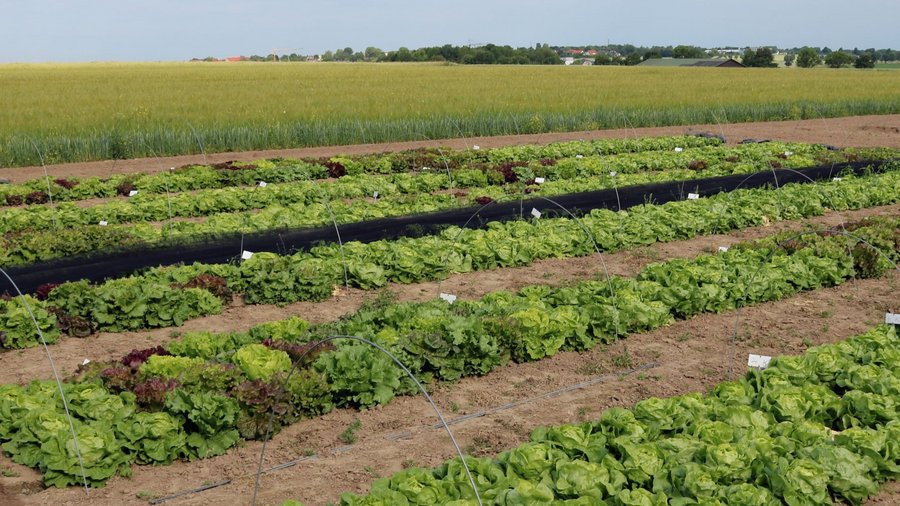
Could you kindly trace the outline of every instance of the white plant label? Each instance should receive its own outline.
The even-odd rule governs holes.
[[[886,313],[885,316],[885,323],[887,324],[900,325],[900,313],[894,314],[896,313]]]
[[[86,357],[82,363],[83,366],[89,364],[91,361],[88,359]]]
[[[768,367],[772,357],[763,355],[750,354],[748,358],[748,367],[752,367],[760,370],[765,369]]]
[[[616,171],[612,171],[609,173],[610,177],[614,177],[618,174],[617,173]]]
[[[98,224],[100,226],[107,226],[108,224],[109,223],[105,220],[100,220]]]
[[[583,157],[583,155],[579,154],[574,158],[578,159],[582,159]]]
[[[374,191],[373,193],[373,197],[376,202],[379,196],[379,192],[378,191]]]
[[[263,181],[260,181],[258,184],[259,187],[265,187],[267,186],[267,182]]]
[[[727,246],[719,246],[718,249],[719,252],[723,252],[723,253],[728,251],[729,249],[729,247]]]
[[[700,196],[696,193],[690,193],[687,195],[687,199],[690,200],[698,200]]]
[[[542,184],[545,182],[545,178],[541,177],[536,177],[535,179],[535,183],[538,184]]]
[[[791,151],[785,151],[784,154],[785,157],[788,157],[793,155],[794,153]]]
[[[452,304],[457,300],[457,296],[452,294],[444,293],[443,292],[439,294],[440,299],[444,300],[450,304]]]
[[[131,190],[128,195],[129,197],[133,197],[137,195],[138,194],[138,190]]]
[[[834,177],[833,180],[834,182],[838,182],[842,181],[842,178],[840,177]]]
[[[534,218],[539,219],[542,215],[542,213],[538,210],[535,208],[534,207],[531,211],[531,214]]]
[[[244,260],[248,260],[253,257],[253,252],[248,251],[244,250],[241,255],[241,258]]]
[[[480,146],[478,145],[473,145],[472,149],[475,150],[480,150]]]
[[[683,152],[683,148],[679,147],[675,147],[674,150],[676,152]]]

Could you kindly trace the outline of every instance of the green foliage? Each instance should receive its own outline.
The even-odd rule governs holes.
[[[261,342],[266,339],[277,340],[284,340],[292,342],[302,341],[309,328],[309,323],[305,320],[295,315],[290,318],[273,322],[268,322],[252,327],[249,331],[249,335],[255,342]]]
[[[82,317],[97,324],[100,330],[116,332],[149,328],[179,326],[187,320],[201,316],[221,313],[223,301],[205,290],[194,288],[187,289],[173,288],[168,284],[157,281],[151,282],[138,276],[107,281],[99,286],[90,286],[87,282],[65,283],[52,291],[47,303],[60,308],[69,315]]]
[[[824,63],[831,68],[840,68],[852,64],[854,60],[853,56],[849,53],[841,50],[832,52],[825,56]]]
[[[767,47],[761,47],[755,50],[748,48],[744,51],[741,61],[742,64],[748,67],[775,67],[778,65],[774,63],[774,55],[771,49]]]
[[[25,348],[41,344],[38,328],[48,344],[56,342],[60,334],[56,321],[55,315],[49,313],[41,302],[29,295],[24,295],[25,301],[20,297],[15,297],[9,300],[0,299],[0,348]],[[35,327],[35,319],[37,323]]]
[[[271,349],[261,344],[247,344],[235,352],[231,359],[244,373],[250,380],[267,380],[277,373],[282,372],[288,372],[291,368],[292,362],[288,354],[283,351]]]
[[[205,364],[204,360],[200,358],[193,358],[178,356],[151,355],[139,368],[140,373],[146,376],[154,376],[166,379],[184,379],[185,376],[190,376],[196,373],[199,367]]]
[[[185,452],[187,458],[205,458],[223,454],[241,438],[236,426],[240,410],[237,400],[220,395],[200,393],[190,393],[177,388],[166,397],[165,410],[177,418],[187,432]]]
[[[822,61],[818,51],[816,49],[809,47],[802,47],[797,54],[797,66],[801,68],[811,68],[819,65]]]
[[[393,399],[396,391],[401,386],[401,378],[405,376],[402,370],[386,356],[361,343],[353,342],[346,344],[342,343],[334,352],[323,354],[315,363],[316,370],[325,374],[329,379],[336,406],[346,406],[368,407],[386,403]]]
[[[164,412],[138,412],[134,416],[119,421],[116,425],[116,431],[120,435],[124,448],[134,455],[135,461],[140,464],[168,464],[181,456],[185,452],[186,436],[180,422],[168,413]]]
[[[854,67],[860,69],[870,69],[875,68],[876,59],[873,53],[868,51],[862,53],[857,56],[854,62]]]

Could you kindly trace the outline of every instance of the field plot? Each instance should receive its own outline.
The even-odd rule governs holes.
[[[900,248],[900,166],[894,149],[830,149],[819,145],[771,142],[727,147],[713,137],[684,137],[588,141],[482,150],[422,150],[403,153],[186,167],[160,174],[26,182],[3,189],[4,265],[16,265],[17,276],[67,276],[35,287],[28,296],[0,299],[0,346],[19,350],[0,353],[0,435],[5,494],[23,504],[215,503],[251,500],[262,441],[270,438],[258,497],[264,505],[297,498],[307,504],[479,504],[461,464],[448,441],[411,379],[382,352],[347,335],[371,341],[397,357],[427,388],[457,434],[483,504],[744,504],[830,504],[832,500],[860,503],[898,475],[897,356],[900,342],[892,326],[877,326],[898,303]],[[321,225],[344,231],[373,228],[366,240],[322,240],[304,247],[247,251],[256,233],[284,235]],[[80,278],[79,265],[118,251],[139,271],[91,283]],[[199,246],[220,245],[229,251],[226,261],[192,263]],[[48,342],[64,381],[59,388],[42,362],[41,339]],[[783,356],[766,369],[745,374],[748,353]],[[179,248],[184,265],[154,266],[159,250]],[[374,226],[404,215],[415,215],[402,234]],[[463,224],[437,221],[427,210],[472,217]],[[522,208],[518,215],[480,219],[503,205]],[[554,206],[551,199],[579,203],[577,207]]]
[[[792,73],[777,69],[668,69],[412,65],[270,64],[160,64],[7,65],[0,68],[0,94],[9,98],[0,114],[0,167],[31,165],[49,163],[182,154],[472,136],[675,125],[832,117],[865,114],[894,114],[900,112],[896,90],[900,82],[900,75],[890,71],[856,72],[852,70],[812,69]]]

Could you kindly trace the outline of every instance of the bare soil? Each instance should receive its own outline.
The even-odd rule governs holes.
[[[606,130],[435,140],[319,147],[293,149],[219,153],[198,155],[75,163],[47,166],[47,172],[54,177],[106,177],[118,173],[145,172],[158,172],[182,165],[234,161],[250,161],[273,157],[310,158],[389,152],[436,146],[463,149],[476,145],[485,148],[522,144],[545,144],[558,141],[676,135],[704,132],[722,135],[732,144],[748,138],[820,143],[843,147],[900,147],[900,115],[872,115],[810,120],[735,123]],[[0,168],[0,176],[15,183],[44,176],[44,167]]]

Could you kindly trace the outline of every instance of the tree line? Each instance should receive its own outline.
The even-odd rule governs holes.
[[[705,58],[726,56],[733,57],[749,67],[777,67],[774,58],[776,53],[785,53],[784,62],[786,66],[813,67],[823,64],[835,68],[853,65],[858,68],[873,68],[876,62],[900,61],[900,50],[871,48],[863,50],[856,48],[851,50],[810,47],[783,49],[772,46],[744,49],[741,54],[739,48],[706,48],[688,45],[664,46],[637,46],[629,44],[611,44],[573,47],[569,46],[552,46],[540,43],[532,47],[516,47],[492,44],[457,46],[449,44],[411,49],[404,47],[389,52],[373,46],[361,51],[355,51],[350,47],[327,51],[320,55],[299,55],[295,53],[282,55],[269,54],[265,56],[253,55],[241,59],[251,61],[307,61],[344,62],[446,62],[458,64],[527,64],[556,65],[564,63],[563,58],[570,57],[597,65],[635,65],[652,58]],[[219,61],[211,56],[202,61]]]

